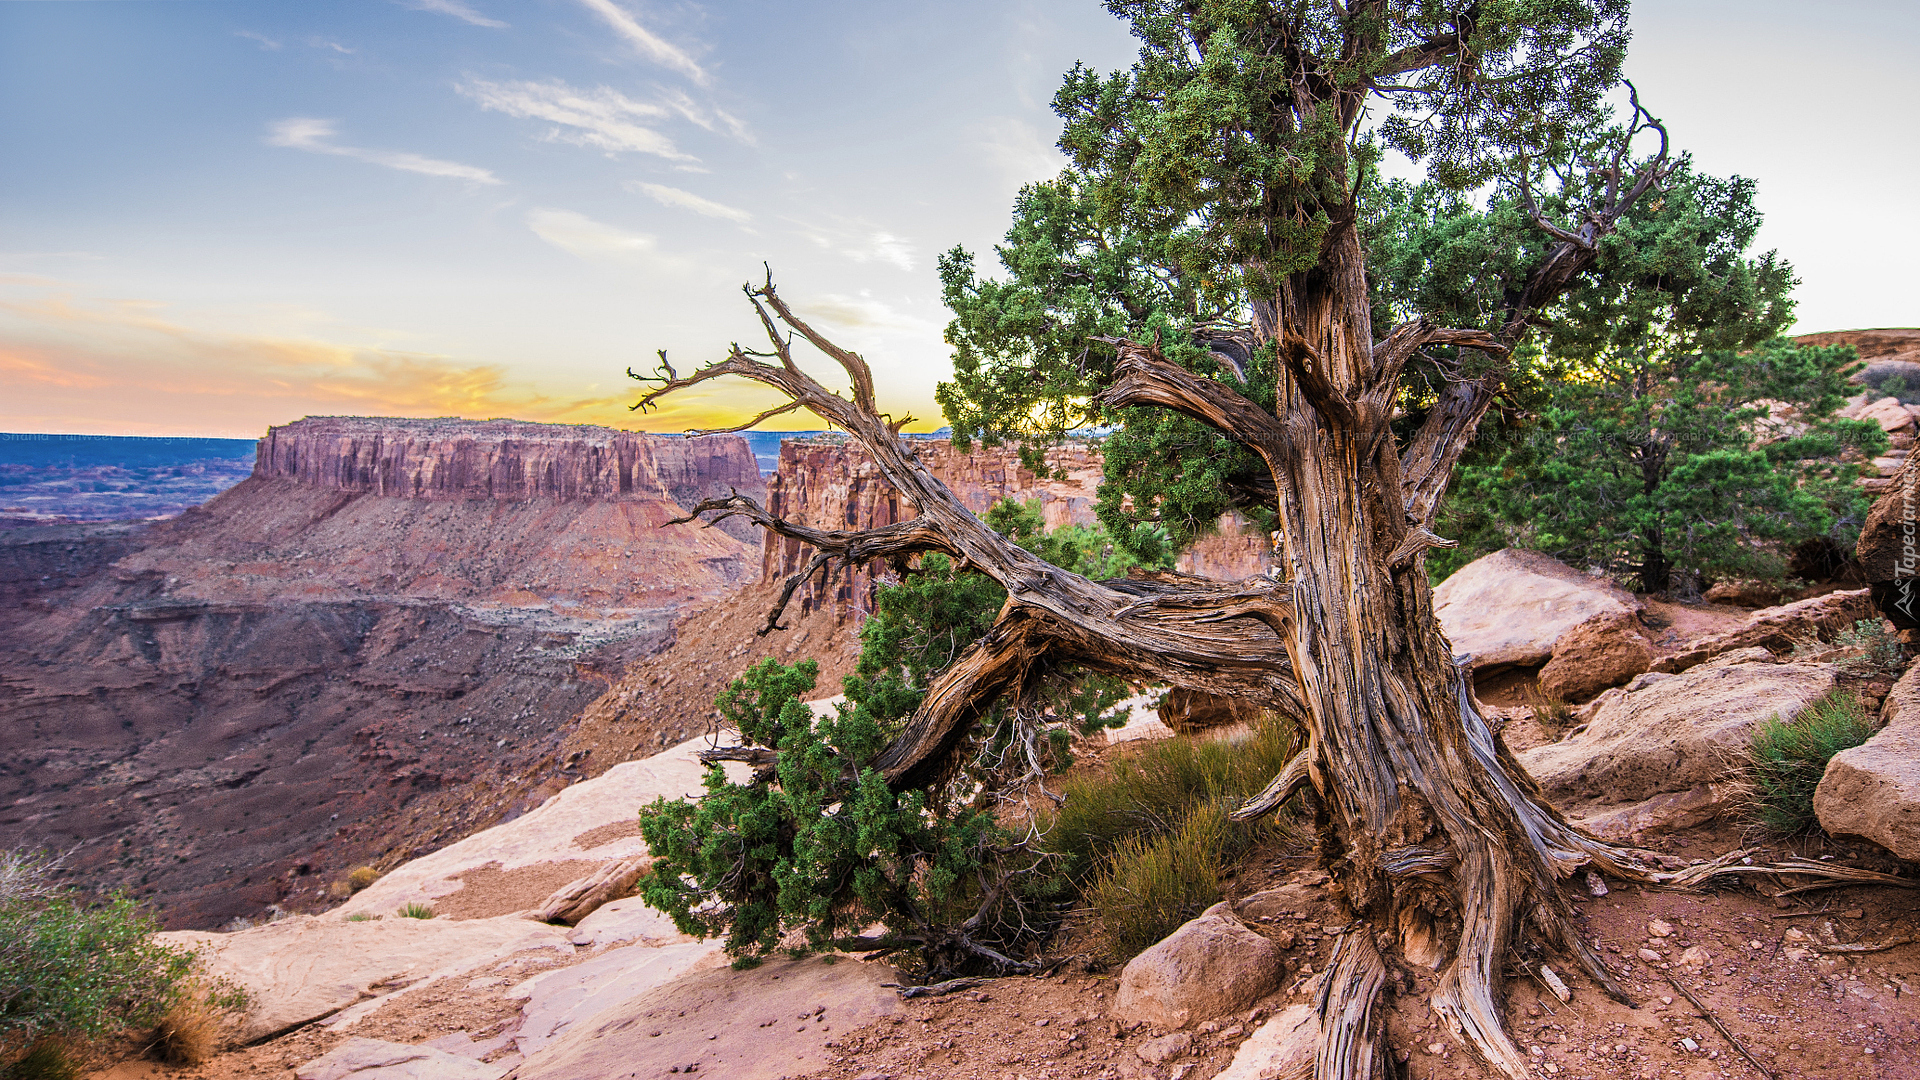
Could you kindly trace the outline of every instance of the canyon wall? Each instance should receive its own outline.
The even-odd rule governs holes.
[[[709,604],[759,575],[759,542],[691,524],[665,526],[701,498],[736,488],[759,497],[762,483],[744,440],[727,436],[698,440],[515,422],[314,418],[274,429],[261,443],[253,476],[204,505],[163,523],[0,530],[0,745],[0,845],[72,849],[73,881],[87,888],[125,890],[158,906],[167,925],[204,927],[280,905],[323,906],[327,883],[354,865],[398,860],[489,823],[546,794],[529,776],[565,783],[567,762],[552,760],[568,722],[631,662],[671,643],[673,619],[689,606]]]
[[[1094,503],[1101,475],[1101,454],[1096,445],[1076,442],[1049,449],[1044,461],[1050,475],[1039,475],[1023,467],[1013,447],[977,448],[962,454],[946,438],[913,441],[915,453],[976,515],[983,515],[999,499],[1039,500],[1048,527],[1095,524]],[[886,525],[915,516],[917,511],[885,481],[865,448],[844,440],[794,440],[782,443],[777,473],[768,480],[766,506],[773,515],[816,527],[858,530]],[[837,570],[829,580],[811,579],[794,597],[801,611],[829,604],[859,619],[869,612],[874,574],[885,572],[883,567],[871,566],[848,573]],[[762,548],[761,581],[775,583],[805,567],[814,550],[797,540],[768,535]]]

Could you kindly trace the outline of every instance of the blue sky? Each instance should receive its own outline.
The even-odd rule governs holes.
[[[684,369],[757,332],[736,287],[770,261],[787,297],[875,363],[884,405],[938,422],[931,390],[947,369],[934,260],[956,242],[986,252],[1004,229],[1013,192],[1058,168],[1049,98],[1074,60],[1105,69],[1127,64],[1134,49],[1122,26],[1093,3],[700,3],[642,0],[347,0],[324,3],[104,1],[0,3],[0,355],[0,430],[246,436],[310,413],[497,416],[634,425],[626,365],[649,367],[663,346]],[[1920,207],[1909,193],[1920,159],[1909,103],[1920,99],[1920,70],[1903,51],[1920,30],[1909,4],[1641,3],[1629,74],[1705,170],[1758,177],[1764,236],[1801,270],[1801,330],[1920,324]],[[729,388],[691,397],[641,423],[659,430],[747,414],[765,399]]]

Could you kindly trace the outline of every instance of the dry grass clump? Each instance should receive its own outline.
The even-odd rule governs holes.
[[[1523,704],[1530,709],[1534,720],[1552,731],[1562,731],[1572,724],[1572,706],[1564,698],[1549,693],[1536,684],[1527,688],[1523,694]]]
[[[169,1065],[182,1066],[198,1065],[210,1059],[219,1047],[222,1025],[222,1008],[210,1000],[207,992],[199,990],[184,995],[176,1001],[155,1027],[148,1045],[148,1053]]]
[[[348,883],[355,892],[363,890],[379,879],[380,875],[372,866],[361,866],[350,872],[347,878]]]
[[[1269,717],[1241,741],[1176,738],[1159,741],[1117,762],[1107,775],[1077,778],[1065,784],[1065,804],[1045,825],[1044,850],[1063,858],[1065,876],[1098,916],[1113,959],[1126,959],[1159,939],[1221,898],[1223,879],[1229,864],[1262,841],[1304,846],[1306,832],[1285,810],[1253,822],[1231,822],[1230,811],[1266,786],[1300,748],[1300,729],[1286,718]]]

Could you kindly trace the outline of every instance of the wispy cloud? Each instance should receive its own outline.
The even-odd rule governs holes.
[[[408,0],[407,5],[417,10],[433,12],[449,15],[476,26],[495,28],[505,28],[507,23],[483,15],[461,0]]]
[[[237,36],[255,41],[260,48],[265,51],[274,51],[282,48],[282,43],[257,32],[246,30],[238,30],[233,33]]]
[[[651,235],[629,231],[597,221],[575,211],[536,207],[527,216],[528,227],[543,240],[569,253],[588,260],[629,264],[674,262],[660,256],[656,239]]]
[[[752,214],[747,211],[709,200],[701,196],[680,189],[658,184],[643,182],[632,182],[627,185],[628,190],[647,195],[664,205],[686,209],[705,216],[728,220],[744,225],[752,221]]]
[[[428,175],[461,179],[484,184],[500,184],[500,180],[487,169],[428,157],[408,152],[369,149],[339,145],[331,141],[336,134],[334,121],[309,118],[290,118],[273,124],[267,141],[271,145],[351,158],[396,169]]]
[[[715,106],[702,106],[682,91],[671,89],[661,89],[662,99],[666,106],[686,119],[709,131],[730,135],[742,142],[752,146],[756,142],[754,137],[744,122]]]
[[[884,262],[911,272],[915,264],[915,249],[909,241],[892,233],[869,226],[851,223],[832,226],[826,226],[794,220],[802,235],[820,247],[857,262]]]
[[[706,85],[709,77],[689,54],[643,27],[633,16],[610,0],[579,0],[583,5],[599,16],[642,54],[665,67],[681,72],[700,85]]]
[[[986,120],[976,129],[975,137],[985,159],[996,167],[1004,179],[1016,186],[1051,178],[1057,175],[1067,162],[1052,140],[1031,124],[1016,118],[1000,117]]]
[[[329,49],[344,55],[351,55],[356,51],[331,40],[319,38],[313,38],[308,41],[309,46],[319,49]]]
[[[691,161],[695,158],[677,149],[670,138],[635,121],[665,119],[671,114],[667,106],[634,100],[607,86],[582,91],[558,80],[545,83],[526,81],[499,83],[473,78],[455,88],[484,107],[519,118],[544,120],[559,126],[547,133],[550,139],[599,148],[610,153],[629,152],[646,153],[677,161]]]
[[[858,295],[828,294],[804,302],[801,307],[802,313],[827,325],[875,334],[939,335],[941,327],[933,321],[910,314],[874,298],[869,291]]]

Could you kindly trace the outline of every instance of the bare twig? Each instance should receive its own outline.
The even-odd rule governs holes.
[[[1777,1080],[1775,1074],[1759,1061],[1754,1055],[1719,1019],[1703,1002],[1672,977],[1668,975],[1667,980],[1674,989],[1684,996],[1757,1071],[1770,1080]]]

